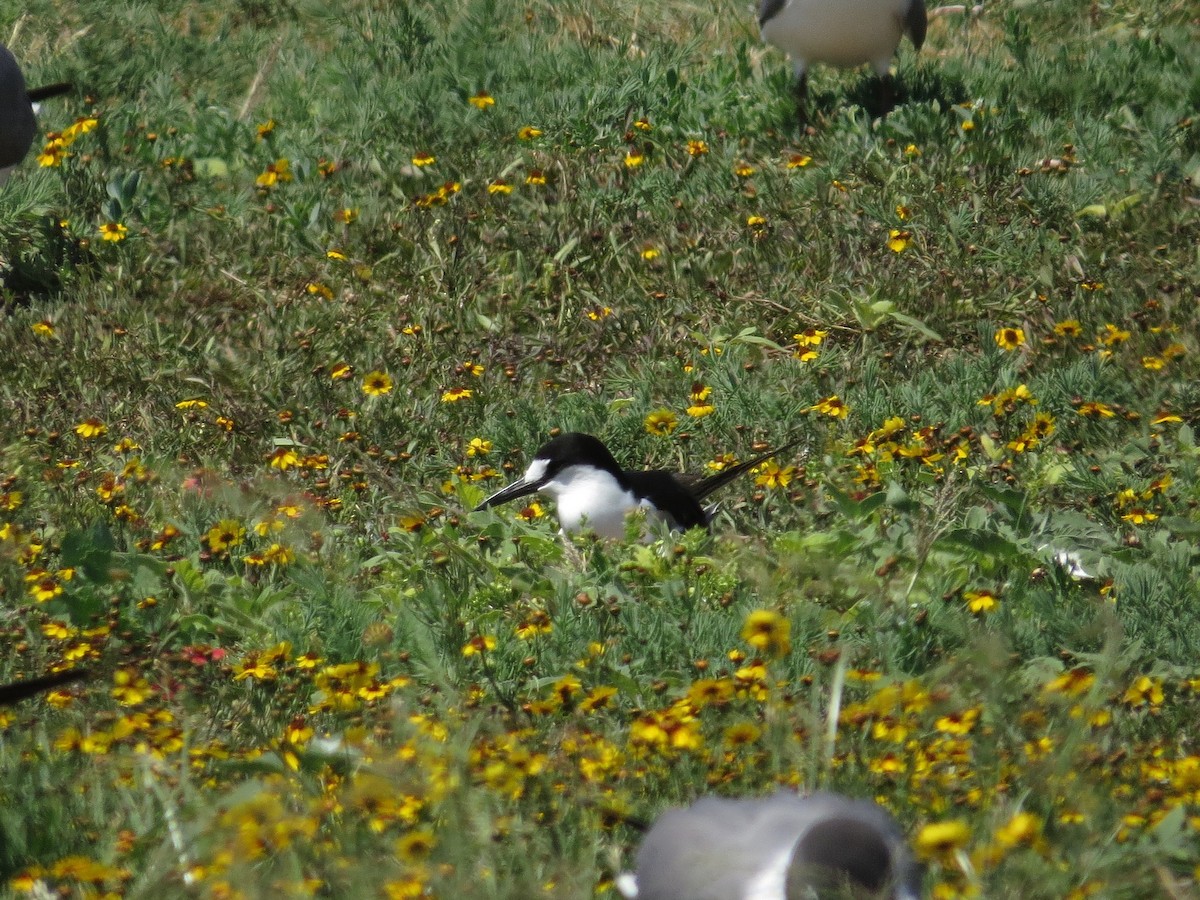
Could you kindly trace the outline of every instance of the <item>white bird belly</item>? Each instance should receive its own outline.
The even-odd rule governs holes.
[[[569,533],[588,529],[602,537],[616,539],[624,538],[627,514],[641,505],[635,495],[625,489],[608,473],[590,469],[568,468],[540,489],[555,500],[558,519],[562,530]]]
[[[804,72],[810,63],[817,62],[843,67],[852,67],[870,62],[880,75],[886,72],[903,32],[903,19],[907,3],[894,0],[789,0],[785,7],[762,26],[762,36],[765,41],[785,51],[793,58],[798,72]]]

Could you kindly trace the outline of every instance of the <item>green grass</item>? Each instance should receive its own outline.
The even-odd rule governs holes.
[[[0,411],[0,679],[13,680],[72,662],[95,673],[89,685],[0,714],[0,895],[50,888],[71,896],[615,896],[610,878],[631,863],[642,822],[706,792],[760,794],[782,784],[877,797],[919,842],[936,823],[964,823],[952,847],[925,851],[934,896],[1175,898],[1196,891],[1200,609],[1197,286],[1200,282],[1200,72],[1193,10],[1183,2],[988,4],[980,17],[937,16],[921,55],[904,45],[896,62],[908,100],[882,122],[867,119],[864,72],[814,71],[811,133],[795,134],[786,60],[759,44],[748,3],[534,1],[521,4],[62,4],[36,0],[0,28],[34,84],[70,77],[79,90],[41,112],[47,132],[95,117],[56,168],[28,159],[0,202]],[[801,437],[805,448],[777,459],[787,484],[748,476],[725,490],[714,534],[563,548],[553,518],[468,510],[523,468],[553,428],[597,433],[626,464],[690,469]],[[752,646],[741,631],[754,610],[774,610],[790,624],[790,652]],[[679,421],[668,435],[648,433],[646,416],[665,408]],[[696,384],[710,387],[711,415],[688,416]],[[1071,551],[1091,577],[1077,581],[1055,560]],[[393,380],[379,397],[361,389],[372,371]],[[259,184],[284,159],[291,179]],[[103,241],[100,227],[120,223],[124,240]]]

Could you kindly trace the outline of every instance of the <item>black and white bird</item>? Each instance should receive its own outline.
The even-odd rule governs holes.
[[[923,874],[894,819],[877,804],[822,791],[805,797],[782,791],[762,799],[703,798],[689,807],[671,809],[661,816],[646,835],[636,857],[636,872],[617,877],[617,887],[628,900],[798,900],[810,898],[872,898],[878,900],[918,900]]]
[[[692,476],[659,470],[643,471],[622,469],[605,445],[593,435],[571,432],[558,436],[541,447],[522,477],[488,497],[477,507],[477,511],[538,492],[544,493],[555,501],[561,530],[568,533],[589,529],[602,537],[619,539],[625,535],[627,513],[643,508],[650,517],[665,520],[671,528],[681,530],[709,525],[716,508],[702,506],[703,499],[744,472],[795,445],[798,441],[744,462],[730,466],[709,477]]]
[[[23,74],[15,58],[5,45],[0,44],[0,186],[6,181],[14,167],[23,160],[29,151],[37,134],[35,102],[68,92],[73,87],[68,83],[59,83],[31,90],[27,89]]]
[[[908,35],[916,49],[920,50],[926,36],[927,14],[924,0],[761,0],[759,12],[760,33],[764,41],[786,52],[794,63],[799,121],[802,129],[807,124],[806,103],[808,67],[814,62],[847,68],[869,63],[878,77],[878,100],[881,112],[886,113],[894,103],[894,88],[889,70],[891,61],[904,34]]]
[[[45,691],[60,687],[71,682],[82,680],[87,677],[87,672],[82,669],[73,669],[62,672],[54,673],[46,676],[8,684],[0,686],[0,706],[12,705],[23,700]]]

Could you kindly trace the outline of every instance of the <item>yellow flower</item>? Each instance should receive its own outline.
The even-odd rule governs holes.
[[[223,553],[242,542],[246,533],[245,529],[237,520],[227,519],[219,522],[208,531],[206,539],[210,549],[213,553]]]
[[[780,657],[787,655],[791,651],[790,636],[790,621],[775,611],[769,610],[757,610],[750,613],[745,620],[741,633],[742,639],[757,650],[769,656]]]
[[[268,164],[266,168],[256,179],[256,183],[259,187],[270,188],[281,182],[290,182],[293,178],[290,168],[290,161],[285,158],[279,158],[274,163]]]
[[[648,433],[659,436],[669,436],[678,425],[678,420],[674,413],[665,408],[660,408],[648,414],[645,419],[644,426]]]
[[[26,579],[30,584],[29,593],[39,603],[46,602],[62,594],[64,589],[54,576],[44,570],[36,569],[26,575]]]
[[[473,393],[472,389],[460,388],[452,388],[441,394],[441,402],[446,403],[453,403],[471,397]]]
[[[583,699],[579,702],[578,707],[581,712],[590,713],[607,706],[609,702],[617,693],[617,689],[611,686],[603,685],[595,688]]]
[[[495,637],[488,635],[479,635],[470,639],[462,648],[462,656],[467,657],[483,654],[494,649],[497,643]]]
[[[746,218],[746,225],[752,229],[763,229],[767,224],[767,220],[764,216],[758,215],[751,215]]]
[[[532,140],[539,137],[543,134],[542,130],[532,126],[524,126],[518,130],[518,138],[522,140]]]
[[[660,255],[660,250],[652,245],[646,244],[640,252],[640,255],[643,260],[650,261],[656,258]]]
[[[979,708],[975,706],[960,713],[953,713],[939,717],[935,722],[935,728],[943,733],[958,736],[967,735],[973,730],[978,720]]]
[[[996,842],[1004,848],[1011,848],[1021,845],[1031,846],[1037,843],[1042,831],[1042,823],[1039,817],[1030,812],[1020,812],[1015,815],[996,832]]]
[[[1078,406],[1076,410],[1077,414],[1084,417],[1103,418],[1113,418],[1116,414],[1110,407],[1103,403],[1095,401],[1086,401]]]
[[[1110,347],[1128,340],[1131,336],[1130,331],[1121,328],[1111,323],[1107,323],[1104,327],[1104,332],[1099,337],[1100,342]]]
[[[547,184],[547,178],[543,170],[534,168],[529,171],[525,179],[525,184],[533,186],[541,186]]]
[[[710,415],[715,411],[715,407],[710,404],[695,404],[686,408],[685,412],[689,417],[700,418]]]
[[[396,856],[408,863],[416,863],[428,858],[437,843],[434,833],[429,829],[421,829],[408,834],[396,841],[395,846]]]
[[[538,502],[534,501],[519,511],[516,516],[523,521],[530,522],[545,515],[544,509]]]
[[[1162,681],[1145,676],[1141,676],[1135,680],[1122,697],[1122,702],[1128,705],[1136,707],[1148,705],[1156,707],[1162,704],[1164,696]]]
[[[927,824],[919,831],[914,841],[914,848],[919,858],[926,860],[938,858],[947,858],[966,845],[970,838],[970,828],[963,819]]]
[[[812,161],[811,157],[807,155],[798,153],[790,154],[785,166],[790,170],[807,167]]]
[[[154,692],[149,682],[135,669],[119,669],[113,674],[114,684],[111,694],[118,703],[124,706],[136,706],[140,705],[153,696]]]
[[[481,456],[489,454],[493,447],[493,442],[478,437],[474,437],[469,443],[467,449],[467,456]]]
[[[1082,327],[1079,321],[1075,319],[1068,319],[1056,323],[1053,328],[1056,335],[1063,337],[1078,337],[1082,332]]]
[[[381,396],[390,392],[393,388],[393,380],[386,372],[375,370],[365,375],[362,384],[362,392],[369,396]]]
[[[359,213],[358,209],[350,208],[344,208],[333,213],[334,220],[342,224],[349,224],[357,220]]]
[[[645,160],[645,156],[642,151],[631,147],[627,152],[624,158],[624,163],[626,167],[632,169],[641,166]]]
[[[779,488],[786,487],[795,475],[795,467],[791,466],[781,468],[774,459],[769,459],[763,463],[755,470],[756,474],[755,482],[758,486],[770,488]]]
[[[427,152],[419,152],[412,157],[412,164],[418,168],[425,167],[432,165],[436,160],[434,156]]]
[[[644,131],[649,131],[653,130],[653,126],[648,119],[644,117],[639,117],[633,124],[634,128]]]
[[[819,346],[828,333],[826,330],[821,330],[814,328],[809,328],[803,332],[792,335],[799,347],[808,347]]]
[[[999,601],[997,596],[993,592],[986,590],[979,591],[967,591],[963,593],[963,598],[972,613],[978,615],[986,614],[996,609]]]
[[[1127,514],[1121,516],[1122,520],[1130,522],[1135,525],[1143,525],[1154,521],[1158,518],[1157,514],[1140,507],[1132,508]]]
[[[1026,337],[1023,329],[1016,327],[1004,327],[995,332],[994,339],[997,345],[1002,349],[1008,351],[1012,351],[1018,349],[1026,343]]]
[[[1070,670],[1066,671],[1043,686],[1042,690],[1049,694],[1065,694],[1069,697],[1077,697],[1092,689],[1092,685],[1096,683],[1096,675],[1083,666],[1076,666]]]
[[[529,619],[519,624],[515,630],[516,637],[520,640],[529,640],[539,635],[552,633],[553,629],[552,623],[547,613],[538,611],[534,613]]]
[[[59,167],[65,158],[73,154],[66,151],[67,141],[59,138],[52,139],[46,143],[43,150],[36,158],[40,167]]]
[[[687,142],[687,151],[690,156],[695,157],[706,155],[709,153],[709,148],[706,142],[702,140],[694,139]]]
[[[495,100],[486,90],[480,90],[478,93],[468,98],[468,103],[480,110],[485,110],[495,105]]]
[[[734,167],[733,171],[736,176],[742,178],[748,178],[756,173],[756,169],[751,165],[745,162],[738,162]]]
[[[103,241],[114,242],[119,242],[125,239],[127,234],[127,229],[123,224],[119,223],[110,222],[100,225],[99,232]]]
[[[848,416],[849,408],[837,395],[833,395],[820,401],[816,404],[809,408],[809,411],[815,411],[834,418],[843,419]]]
[[[102,436],[106,434],[108,430],[104,422],[95,417],[90,417],[77,425],[74,430],[77,435],[86,440],[91,440]]]
[[[896,253],[901,253],[911,244],[912,233],[906,230],[890,229],[887,245],[889,249]]]
[[[494,195],[507,195],[512,193],[513,189],[512,185],[508,184],[505,180],[498,178],[489,182],[487,189],[488,193]]]
[[[48,320],[42,320],[32,325],[31,328],[35,334],[41,337],[53,337],[56,333],[53,323]]]
[[[292,449],[285,446],[281,446],[274,450],[267,458],[271,467],[283,471],[299,465],[300,460],[296,452]]]

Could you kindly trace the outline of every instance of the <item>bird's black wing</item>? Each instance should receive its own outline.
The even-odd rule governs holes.
[[[758,20],[760,27],[780,12],[789,0],[761,0],[759,11]]]
[[[805,438],[798,438],[777,448],[754,457],[747,461],[730,466],[711,476],[681,476],[680,480],[687,486],[694,497],[699,501],[730,482],[745,472],[773,457],[781,454],[804,442]]]
[[[74,681],[81,680],[87,677],[87,672],[81,668],[67,671],[0,686],[0,706],[13,704],[44,691],[52,689]]]
[[[27,96],[31,102],[37,102],[65,94],[69,92],[73,89],[73,84],[68,82],[61,82],[32,89],[27,92]]]
[[[696,526],[705,527],[708,523],[708,518],[697,496],[673,473],[662,471],[627,471],[623,473],[628,486],[638,495],[647,499],[661,512],[670,518],[672,527],[686,530]]]
[[[924,0],[911,0],[906,11],[904,20],[905,30],[909,36],[916,50],[920,50],[925,40],[927,29],[927,12]]]

